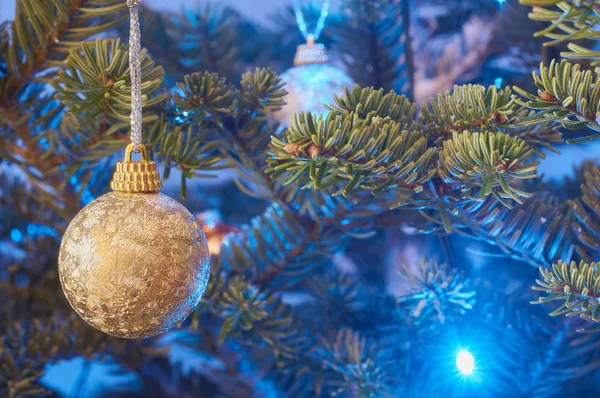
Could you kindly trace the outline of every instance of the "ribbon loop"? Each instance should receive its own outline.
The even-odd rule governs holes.
[[[327,18],[329,12],[330,0],[323,0],[321,11],[316,27],[313,33],[309,33],[303,13],[298,3],[298,0],[294,0],[294,9],[297,23],[300,31],[303,35],[307,42],[312,41],[312,42],[317,41],[324,27],[326,18]]]
[[[127,4],[129,8],[130,16],[129,60],[131,81],[131,115],[130,119],[131,127],[131,140],[134,152],[139,152],[142,144],[142,105],[141,82],[141,61],[142,57],[141,48],[141,36],[138,12],[138,6],[142,0],[127,0]]]

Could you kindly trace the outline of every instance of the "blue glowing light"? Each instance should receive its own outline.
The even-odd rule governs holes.
[[[10,233],[11,238],[15,243],[19,243],[23,240],[23,236],[20,230],[15,228],[16,229],[12,229]]]
[[[30,235],[35,235],[37,232],[37,226],[34,224],[31,223],[27,225],[27,233]]]
[[[507,0],[496,0],[499,5],[502,6],[506,1]]]
[[[495,79],[495,84],[499,90],[500,88],[501,90],[502,86],[503,79],[499,77]]]
[[[474,356],[469,352],[465,350],[461,350],[458,354],[456,360],[456,365],[458,369],[462,374],[467,375],[472,374],[475,366]]]

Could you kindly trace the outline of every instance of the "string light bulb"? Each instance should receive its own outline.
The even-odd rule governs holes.
[[[475,361],[473,355],[469,351],[465,350],[461,350],[457,355],[456,361],[456,365],[459,371],[464,375],[472,375],[475,365]]]

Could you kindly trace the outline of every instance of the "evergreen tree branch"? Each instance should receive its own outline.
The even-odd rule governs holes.
[[[548,22],[549,26],[535,33],[535,37],[546,36],[549,40],[543,46],[553,46],[568,42],[583,41],[587,39],[596,40],[600,37],[597,27],[600,22],[598,14],[600,4],[595,0],[588,1],[566,0],[520,0],[521,4],[533,7],[532,12],[528,14],[529,18],[536,21]],[[594,61],[591,65],[597,65],[600,53],[596,51],[574,43],[568,43],[568,51],[561,52],[561,57],[577,60],[590,59]]]
[[[313,343],[311,338],[302,333],[302,330],[291,315],[289,306],[284,305],[277,297],[240,280],[232,279],[228,289],[223,294],[219,309],[224,320],[219,337],[219,341],[223,342],[225,338],[237,336],[244,339],[246,345],[254,348],[258,348],[266,344],[273,350],[276,366],[284,367],[297,358],[307,354],[299,354],[303,350],[308,350]]]
[[[117,0],[72,0],[65,2],[57,0],[48,1],[30,0],[17,3],[14,22],[10,25],[3,25],[0,39],[3,50],[1,54],[6,71],[0,79],[0,87],[3,93],[0,97],[0,108],[8,121],[13,141],[0,146],[0,153],[21,153],[29,166],[23,168],[43,192],[46,184],[57,190],[63,183],[59,177],[45,175],[44,171],[65,163],[64,156],[43,156],[43,147],[33,140],[33,131],[41,125],[49,123],[62,111],[44,91],[44,86],[35,82],[47,80],[54,72],[53,66],[62,66],[64,55],[70,48],[79,46],[79,41],[113,27],[125,19],[126,15],[120,11],[125,9],[125,4]],[[67,199],[61,204],[49,203],[67,219],[76,212],[79,202],[76,194],[70,188],[63,191]],[[16,157],[17,164],[25,165]]]
[[[598,274],[598,264],[594,262],[588,263],[582,260],[578,265],[574,260],[570,264],[561,261],[552,265],[551,269],[540,268],[541,280],[536,280],[538,285],[532,288],[547,294],[531,304],[542,304],[556,300],[565,301],[549,315],[553,316],[564,315],[569,317],[577,316],[595,323],[600,322],[600,278]]]
[[[209,3],[203,6],[196,4],[196,9],[185,9],[179,18],[176,27],[178,32],[169,32],[182,39],[179,45],[183,56],[180,61],[189,71],[205,71],[215,73],[227,78],[232,78],[236,59],[239,54],[239,40],[237,29],[240,17],[235,10]]]
[[[354,81],[364,87],[373,87],[382,88],[386,91],[393,90],[400,94],[410,96],[412,89],[412,62],[410,55],[409,27],[410,23],[409,12],[410,6],[408,1],[404,0],[362,1],[345,0],[341,7],[346,11],[343,20],[333,22],[333,30],[334,48],[342,50],[348,56],[343,58],[347,70]]]
[[[346,240],[339,229],[311,221],[299,216],[287,208],[283,208],[276,204],[272,204],[263,214],[253,219],[249,226],[244,226],[239,233],[231,237],[227,244],[222,247],[221,257],[223,265],[237,273],[246,275],[261,286],[268,286],[276,289],[287,288],[297,284],[318,270],[330,264],[331,256],[341,250]]]
[[[582,248],[578,248],[578,253],[585,259],[594,258],[600,250],[600,168],[594,166],[584,169],[584,180],[581,186],[582,195],[580,199],[567,201],[574,215],[573,226],[578,239],[590,253],[588,253]]]
[[[44,375],[45,367],[62,359],[67,359],[77,356],[94,357],[110,349],[116,352],[125,350],[125,342],[100,333],[84,323],[73,314],[68,319],[59,315],[45,318],[34,319],[20,324],[12,324],[2,329],[2,337],[0,341],[0,394],[10,397],[17,397],[29,395],[44,395],[48,393],[47,389],[39,382]]]
[[[537,124],[551,121],[560,124],[565,128],[574,130],[586,127],[596,131],[600,131],[600,126],[596,118],[596,111],[600,102],[600,78],[591,71],[583,71],[579,64],[572,64],[565,60],[558,63],[553,60],[548,67],[540,66],[540,74],[533,73],[534,82],[538,89],[538,93],[529,93],[517,87],[514,88],[517,93],[525,99],[515,98],[515,102],[525,108],[536,110],[532,114],[520,118],[517,124],[524,125]],[[600,133],[569,140],[566,143],[574,143],[588,141],[600,138]]]
[[[319,354],[322,358],[324,370],[334,371],[337,375],[338,380],[331,378],[325,386],[329,395],[351,394],[360,397],[392,397],[391,385],[394,379],[388,370],[392,365],[393,360],[390,356],[389,352],[349,329],[341,329],[333,339],[321,339],[322,347]]]
[[[473,133],[466,131],[462,133],[454,132],[451,139],[444,141],[439,156],[441,166],[439,172],[441,177],[446,183],[460,183],[463,196],[471,199],[480,200],[491,194],[508,207],[513,207],[504,199],[511,199],[520,204],[523,203],[520,197],[528,198],[532,195],[513,186],[510,181],[537,178],[536,170],[538,163],[531,160],[533,150],[524,141],[503,133]],[[472,194],[474,187],[478,190],[476,195]]]
[[[80,45],[80,41],[110,29],[116,26],[127,18],[127,14],[123,12],[126,8],[125,4],[118,0],[70,0],[66,1],[56,0],[28,0],[18,2],[15,14],[15,19],[11,26],[11,33],[12,41],[8,53],[5,53],[9,75],[11,76],[9,93],[14,94],[21,85],[35,77],[37,73],[54,66],[62,66],[64,54]]]
[[[452,137],[454,131],[462,132],[466,131],[483,133],[488,132],[501,132],[524,140],[535,152],[538,157],[544,158],[544,150],[557,151],[553,146],[562,142],[562,136],[558,130],[560,127],[550,121],[538,124],[522,124],[521,120],[532,116],[528,111],[517,109],[517,105],[510,87],[499,90],[495,86],[485,87],[477,85],[465,85],[455,86],[453,90],[439,95],[434,99],[430,99],[428,103],[422,108],[419,119],[429,139],[437,145],[441,146],[444,141]]]
[[[175,100],[176,106],[189,113],[189,117],[196,121],[200,127],[212,131],[221,139],[224,153],[237,165],[236,170],[241,178],[235,180],[240,189],[252,196],[275,201],[278,196],[277,189],[264,173],[262,160],[265,156],[269,132],[274,131],[267,123],[267,115],[276,110],[283,104],[282,98],[285,92],[277,75],[267,69],[256,69],[254,73],[249,72],[242,76],[242,89],[238,90],[217,75],[208,73],[196,73],[186,77],[179,87],[182,92]],[[243,180],[255,182],[253,186],[246,185]],[[287,206],[284,201],[279,201],[280,205]]]
[[[487,89],[482,86],[474,85],[465,85],[463,86],[455,86],[452,92],[448,91],[444,94],[440,94],[423,107],[420,116],[420,121],[431,140],[437,143],[451,137],[453,131],[501,131],[502,127],[506,128],[514,115],[515,108],[510,88],[498,90],[496,86],[491,86]]]
[[[327,118],[323,119],[309,113],[300,113],[286,132],[283,139],[272,137],[273,154],[268,160],[270,166],[268,171],[275,178],[284,176],[286,185],[293,183],[302,188],[318,189],[341,184],[341,188],[332,194],[347,196],[356,188],[366,189],[374,194],[398,187],[403,190],[411,189],[418,193],[422,188],[421,184],[432,176],[428,169],[436,149],[427,148],[427,141],[418,130],[410,129],[410,116],[415,108],[407,100],[392,93],[382,96],[382,92],[371,89],[361,89],[357,86],[342,99],[336,99],[337,109],[333,107]],[[363,108],[360,100],[368,97],[367,107]]]
[[[400,307],[410,307],[412,316],[417,324],[428,321],[433,313],[440,323],[444,323],[445,319],[453,312],[462,313],[472,309],[475,301],[475,292],[470,287],[470,281],[466,279],[455,269],[450,269],[448,265],[429,262],[423,259],[415,272],[406,265],[402,263],[402,274],[411,286],[411,291],[397,298]]]
[[[565,204],[551,198],[545,198],[540,193],[538,196],[525,200],[523,205],[510,209],[491,198],[483,202],[473,202],[465,204],[459,211],[459,220],[456,225],[459,230],[464,229],[468,235],[487,242],[498,247],[510,257],[528,262],[533,265],[546,266],[560,259],[571,259],[575,250],[577,241],[573,231],[571,216]]]
[[[275,130],[268,126],[267,116],[282,105],[283,90],[278,76],[267,69],[257,69],[242,76],[241,89],[237,89],[215,74],[200,73],[187,76],[179,86],[181,93],[175,101],[177,107],[188,112],[188,116],[198,123],[198,128],[213,132],[218,139],[222,150],[229,160],[235,164],[239,177],[236,182],[242,191],[252,196],[274,202],[263,214],[257,217],[224,247],[221,256],[226,267],[241,272],[251,264],[253,277],[261,286],[288,287],[299,282],[313,271],[329,263],[327,256],[338,251],[343,239],[331,227],[312,221],[298,213],[287,194],[266,174],[264,160],[267,156],[269,133]]]

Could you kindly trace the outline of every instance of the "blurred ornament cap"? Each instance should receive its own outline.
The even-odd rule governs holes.
[[[294,65],[296,66],[312,64],[323,64],[328,62],[328,58],[325,46],[320,43],[315,43],[314,39],[312,35],[310,35],[307,40],[308,43],[297,46],[297,49],[294,60]]]

